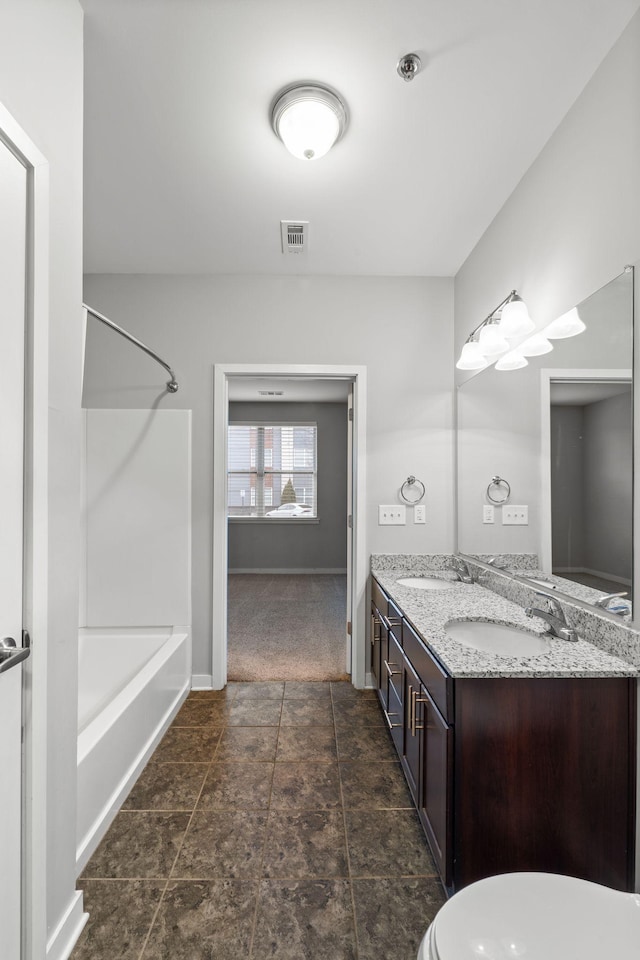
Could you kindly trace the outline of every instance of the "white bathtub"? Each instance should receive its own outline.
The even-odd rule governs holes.
[[[79,636],[78,802],[76,864],[80,874],[188,693],[191,681],[191,641],[189,628],[138,628],[82,629]]]

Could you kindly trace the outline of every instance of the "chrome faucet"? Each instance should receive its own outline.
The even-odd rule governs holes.
[[[464,583],[471,584],[475,583],[476,579],[471,572],[468,566],[467,562],[457,557],[453,557],[453,569],[458,580]]]
[[[547,609],[543,609],[531,607],[525,608],[525,613],[527,617],[532,617],[536,616],[545,621],[548,625],[547,633],[554,637],[573,642],[577,642],[579,638],[575,629],[570,626],[566,619],[564,611],[557,599],[544,591],[536,591],[536,595],[544,598],[547,602]]]
[[[616,598],[621,598],[627,596],[627,592],[625,590],[624,592],[612,593],[613,594],[604,595],[594,602],[594,605],[608,611],[608,605],[610,601]],[[609,611],[612,612],[619,612],[617,611]]]
[[[495,567],[496,569],[505,570],[507,569],[507,564],[499,560],[498,556],[494,556],[489,558],[486,563]]]

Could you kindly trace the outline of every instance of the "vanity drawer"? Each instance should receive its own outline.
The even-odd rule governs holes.
[[[403,625],[403,647],[405,653],[445,720],[453,721],[452,686],[451,678],[429,651],[417,633],[405,619]]]
[[[376,607],[380,614],[386,618],[388,614],[388,598],[376,580],[372,577],[371,582],[371,597],[373,605]]]

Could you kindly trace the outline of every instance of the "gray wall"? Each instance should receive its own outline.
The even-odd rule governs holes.
[[[229,521],[228,542],[228,571],[281,569],[292,570],[346,570],[347,428],[347,403],[234,402],[229,404],[229,422],[296,421],[317,423],[317,470],[318,522],[273,522],[269,520]]]
[[[570,568],[605,574],[631,582],[632,561],[632,396],[631,391],[601,401],[582,405],[559,405],[551,407],[551,446],[553,567],[559,571]]]
[[[169,396],[164,391],[164,373],[154,362],[96,321],[88,329],[84,405],[89,407],[180,408],[193,409],[193,636],[194,674],[211,674],[212,573],[213,363],[362,365],[367,367],[366,430],[367,454],[366,553],[449,553],[454,547],[453,429],[454,425],[452,345],[453,329],[453,280],[448,278],[86,275],[85,300],[143,340],[175,367],[180,383],[179,393]],[[378,504],[396,504],[401,483],[412,473],[426,483],[426,525],[413,525],[410,508],[406,526],[378,526]],[[295,336],[274,338],[286,307],[288,317],[296,317]]]
[[[579,405],[552,405],[550,411],[550,435],[552,510],[552,547],[553,569],[579,568],[585,566],[584,493],[584,407]]]
[[[589,569],[605,572],[630,582],[632,573],[632,397],[630,392],[586,406],[585,412],[585,464],[586,564]]]

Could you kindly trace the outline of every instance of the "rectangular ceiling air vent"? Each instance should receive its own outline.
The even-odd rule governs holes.
[[[283,254],[290,254],[297,255],[306,254],[308,243],[309,222],[305,221],[280,221],[281,225],[281,230],[282,250]]]

